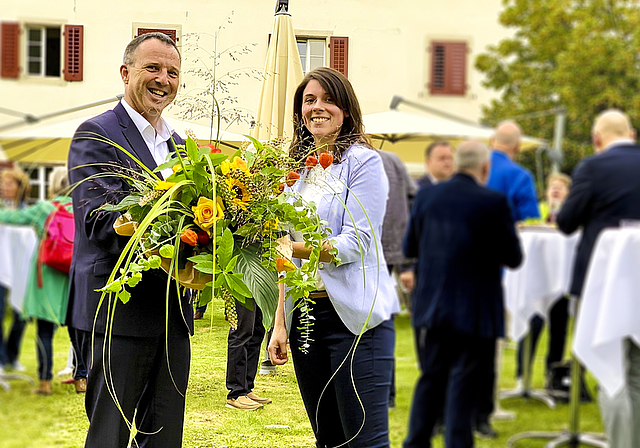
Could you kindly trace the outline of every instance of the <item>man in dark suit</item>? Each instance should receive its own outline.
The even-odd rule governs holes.
[[[592,252],[599,234],[605,227],[618,227],[622,219],[640,220],[640,147],[635,142],[635,133],[627,115],[617,110],[607,110],[596,118],[592,132],[592,139],[597,155],[583,159],[574,171],[570,192],[557,218],[558,228],[569,235],[580,227],[583,228],[575,263],[570,294],[580,297]],[[629,338],[625,343],[625,370],[628,380],[622,391],[614,397],[607,396],[605,388],[600,390],[600,402],[607,435],[612,448],[637,446],[640,439],[640,400],[640,387],[637,379],[640,375],[640,348]]]
[[[160,270],[145,272],[140,283],[131,290],[131,299],[126,305],[109,296],[101,304],[98,289],[103,287],[128,239],[114,233],[113,224],[120,213],[97,211],[104,203],[118,203],[130,188],[123,178],[108,173],[128,169],[140,172],[144,169],[115,145],[119,145],[151,170],[163,162],[171,150],[175,150],[171,137],[178,143],[183,142],[161,117],[162,110],[174,100],[179,85],[180,55],[173,41],[162,33],[150,33],[134,38],[126,48],[120,73],[125,86],[124,99],[113,109],[87,121],[79,127],[71,144],[68,163],[70,181],[77,186],[73,191],[75,230],[74,254],[70,275],[70,297],[68,321],[88,341],[95,337],[93,345],[85,346],[85,358],[90,369],[87,386],[85,406],[90,423],[85,447],[127,447],[131,436],[139,447],[181,448],[186,391],[189,372],[190,352],[189,334],[193,327],[193,314],[187,299],[178,297],[175,288]]]
[[[457,174],[449,181],[419,192],[415,201],[404,243],[405,256],[417,258],[417,281],[413,296],[412,323],[416,330],[421,373],[415,390],[407,438],[403,448],[429,447],[433,426],[444,407],[445,437],[447,448],[473,447],[472,414],[477,402],[479,367],[483,358],[491,355],[497,337],[504,336],[504,317],[501,266],[517,267],[521,262],[522,254],[506,197],[484,187],[489,171],[489,149],[480,142],[470,141],[461,144],[456,152]]]
[[[452,147],[448,141],[435,141],[428,146],[425,151],[425,160],[426,174],[417,180],[418,189],[427,186],[431,186],[450,178],[453,173],[454,168]]]

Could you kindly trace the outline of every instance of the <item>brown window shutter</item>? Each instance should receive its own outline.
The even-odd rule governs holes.
[[[143,28],[138,28],[138,36],[149,33],[154,32],[159,32],[165,34],[170,37],[173,41],[177,43],[178,41],[176,30],[168,29]]]
[[[63,72],[65,81],[83,81],[83,25],[64,25],[64,32],[65,44],[64,49],[64,67]]]
[[[3,78],[19,78],[19,53],[20,27],[18,22],[2,22],[0,29],[0,65],[0,76]]]
[[[339,71],[346,77],[348,77],[348,37],[332,37],[330,39],[330,68],[333,68]]]
[[[431,46],[431,71],[430,94],[465,95],[466,91],[466,72],[467,44],[464,42],[433,42]]]

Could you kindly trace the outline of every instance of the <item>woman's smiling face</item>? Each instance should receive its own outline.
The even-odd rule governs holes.
[[[335,103],[333,98],[328,94],[317,80],[311,79],[308,83],[303,92],[302,105],[302,115],[304,124],[314,137],[316,144],[330,144],[334,143],[339,133],[344,120],[345,114]]]

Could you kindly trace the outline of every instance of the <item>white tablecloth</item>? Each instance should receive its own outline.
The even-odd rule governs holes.
[[[31,257],[35,254],[37,246],[37,236],[35,231],[32,227],[14,226],[0,224],[0,284],[9,290],[9,301],[12,307],[19,311],[22,310],[29,272],[31,267]]]
[[[578,316],[573,349],[576,355],[612,397],[624,385],[623,366],[623,339],[630,337],[640,346],[640,229],[626,228],[624,229],[610,229],[602,232],[596,244],[584,285]]]
[[[516,269],[506,269],[504,277],[504,284],[505,304],[510,316],[507,333],[513,340],[519,340],[526,335],[530,319],[537,313],[546,318],[550,308],[558,298],[569,290],[576,248],[580,236],[578,232],[568,237],[553,229],[537,230],[521,229],[519,233],[524,257],[523,263]]]

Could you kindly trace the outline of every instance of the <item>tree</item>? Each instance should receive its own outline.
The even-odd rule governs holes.
[[[516,117],[526,134],[552,141],[554,122],[554,115],[539,116],[533,113],[561,107],[567,109],[567,122],[563,148],[565,155],[564,171],[571,172],[578,160],[592,152],[590,134],[593,118],[607,108],[618,108],[628,113],[633,123],[637,123],[640,118],[640,9],[638,0],[504,0],[505,9],[499,15],[499,22],[506,27],[515,29],[514,35],[491,46],[476,58],[475,67],[486,76],[483,86],[500,92],[499,97],[482,108],[483,120],[492,124],[509,117]]]

